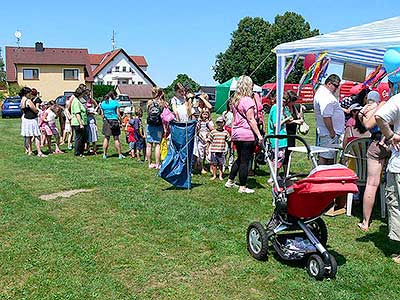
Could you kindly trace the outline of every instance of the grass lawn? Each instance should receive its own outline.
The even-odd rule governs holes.
[[[254,220],[266,221],[272,213],[271,192],[266,182],[268,175],[264,165],[259,176],[250,179],[250,187],[256,188],[256,194],[242,195],[233,190],[225,189],[221,182],[210,182],[208,176],[195,175],[193,179],[195,187],[190,191],[174,189],[143,164],[127,159],[120,161],[114,156],[105,161],[99,156],[75,158],[71,152],[61,155],[51,155],[46,158],[24,156],[23,141],[19,135],[20,119],[2,119],[0,125],[0,299],[396,299],[400,299],[400,266],[393,263],[390,257],[392,253],[400,251],[400,246],[388,241],[386,222],[378,218],[377,207],[370,232],[366,235],[357,228],[358,218],[342,216],[333,218],[325,217],[329,233],[328,248],[338,261],[339,267],[336,279],[317,282],[311,279],[301,265],[285,264],[272,254],[267,262],[258,262],[247,253],[245,236],[247,227]],[[81,193],[71,197],[45,201],[38,199],[42,195],[79,188],[95,189],[89,193]],[[304,160],[297,159],[297,168],[305,170],[307,164]],[[308,121],[313,126],[313,114],[307,114]],[[308,141],[314,141],[311,132]]]

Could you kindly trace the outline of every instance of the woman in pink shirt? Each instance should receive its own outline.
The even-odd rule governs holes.
[[[253,91],[253,83],[250,77],[246,76],[241,76],[238,81],[237,90],[232,99],[231,106],[234,118],[233,117],[232,132],[232,140],[236,147],[238,156],[231,169],[228,181],[226,182],[225,187],[238,187],[234,180],[237,174],[239,174],[239,193],[254,193],[254,190],[246,187],[250,160],[253,155],[257,138],[259,144],[263,144],[263,138],[259,131],[255,117],[256,107],[255,101],[252,99]]]

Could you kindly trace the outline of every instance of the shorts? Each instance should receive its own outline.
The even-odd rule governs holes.
[[[54,135],[55,136],[59,135],[59,132],[55,123],[53,121],[52,123],[48,122],[49,123],[44,124],[43,129],[44,129],[45,135],[50,136]]]
[[[143,150],[144,146],[143,140],[139,140],[135,142],[130,142],[129,144],[129,148],[130,152],[132,150]]]
[[[147,125],[146,130],[146,139],[148,143],[160,143],[163,135],[163,127],[162,125],[156,126],[151,125]]]
[[[399,201],[400,179],[400,174],[388,172],[387,175],[387,181],[385,191],[385,196],[387,204],[388,214],[388,222],[389,232],[388,236],[391,240],[400,241],[400,208]]]
[[[210,163],[211,165],[222,166],[225,164],[225,156],[223,152],[211,152],[211,156]]]
[[[381,160],[386,159],[390,157],[391,153],[390,149],[387,148],[379,144],[381,142],[379,141],[372,141],[367,151],[367,158],[378,161]]]
[[[103,125],[102,132],[104,136],[108,137],[112,136],[115,137],[120,135],[121,133],[120,124],[118,120],[108,120],[104,119],[103,121]]]
[[[340,137],[340,135],[336,134],[334,138],[330,138],[330,136],[329,135],[323,136],[319,136],[318,138],[318,142],[317,146],[323,147],[327,147],[328,148],[333,146],[331,145],[340,144],[341,144]],[[337,151],[328,151],[330,152],[319,153],[319,156],[325,159],[335,159],[336,157]]]

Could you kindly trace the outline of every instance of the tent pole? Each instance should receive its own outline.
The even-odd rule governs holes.
[[[285,79],[285,71],[286,57],[283,55],[277,54],[277,58],[276,81],[276,102],[277,108],[276,129],[275,134],[279,135],[281,128],[281,122],[283,111],[283,98]],[[275,162],[274,166],[275,170],[274,170],[277,177],[278,177],[278,159],[277,161],[279,146],[279,141],[277,138],[275,141]]]

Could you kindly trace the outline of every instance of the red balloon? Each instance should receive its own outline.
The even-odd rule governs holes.
[[[305,56],[304,61],[304,66],[305,70],[309,70],[312,65],[316,62],[316,55],[314,54],[309,54]]]

